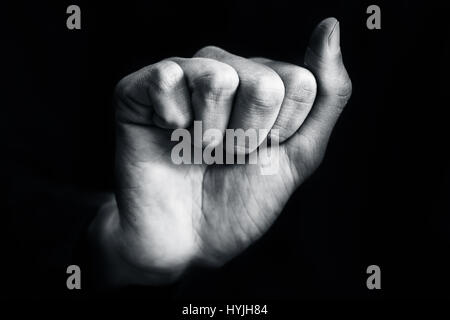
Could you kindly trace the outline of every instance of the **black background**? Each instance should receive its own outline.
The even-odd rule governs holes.
[[[281,216],[267,234],[245,253],[220,270],[192,274],[178,286],[177,296],[184,298],[216,299],[351,298],[364,299],[449,297],[450,200],[448,75],[450,71],[449,5],[430,1],[377,1],[382,13],[382,30],[368,30],[366,8],[373,2],[359,1],[230,1],[188,2],[156,1],[95,3],[83,1],[50,3],[46,1],[2,4],[2,83],[0,135],[2,139],[1,167],[2,193],[1,210],[2,232],[0,237],[2,297],[70,297],[84,295],[66,290],[66,267],[76,261],[75,250],[104,193],[113,190],[113,151],[114,147],[112,93],[115,83],[124,75],[169,56],[190,56],[202,46],[213,44],[242,56],[263,56],[301,64],[309,37],[315,25],[323,18],[334,16],[340,20],[343,58],[353,82],[353,96],[335,129],[323,165],[293,196]],[[372,264],[380,265],[382,273],[382,291],[369,291],[366,287],[366,267]],[[71,31],[66,28],[66,7],[78,3],[82,12],[82,31]]]

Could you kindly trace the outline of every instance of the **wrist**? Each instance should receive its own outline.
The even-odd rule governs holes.
[[[162,270],[157,270],[148,266],[141,266],[137,264],[135,260],[139,257],[140,253],[135,244],[137,240],[131,240],[134,236],[127,235],[122,227],[118,209],[114,196],[104,204],[89,228],[89,240],[91,244],[94,267],[96,285],[101,288],[110,288],[134,285],[156,286],[172,284],[180,278],[184,270],[173,270],[169,268]]]

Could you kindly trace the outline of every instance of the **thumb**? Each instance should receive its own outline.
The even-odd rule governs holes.
[[[352,87],[351,81],[343,63],[340,45],[340,29],[339,22],[334,18],[328,18],[319,23],[313,32],[305,56],[305,65],[315,75],[318,86],[317,96],[313,107],[309,115],[304,124],[300,129],[306,136],[316,139],[320,142],[326,144],[333,128],[339,116],[351,95]]]
[[[306,161],[312,168],[316,168],[322,159],[332,130],[339,116],[351,95],[352,89],[352,84],[343,63],[340,45],[340,29],[339,22],[334,18],[327,18],[318,24],[312,34],[305,56],[305,65],[315,76],[317,83],[317,94],[313,107],[302,125],[288,143],[294,151],[291,154],[291,161],[295,164],[299,164]]]

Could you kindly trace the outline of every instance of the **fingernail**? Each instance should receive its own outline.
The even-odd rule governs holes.
[[[339,21],[336,20],[336,22],[331,31],[328,37],[328,46],[329,50],[333,53],[337,53],[339,51],[340,47],[340,30]]]

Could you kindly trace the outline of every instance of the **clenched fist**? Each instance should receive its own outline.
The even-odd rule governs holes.
[[[99,263],[109,285],[137,284],[146,285],[169,283],[179,278],[188,267],[199,265],[220,266],[244,250],[270,227],[294,191],[320,165],[332,129],[351,94],[352,86],[342,60],[339,25],[336,19],[328,18],[320,23],[313,33],[305,56],[304,67],[262,58],[246,59],[216,47],[206,47],[197,52],[193,58],[169,58],[144,68],[122,79],[116,87],[116,126],[117,130],[116,169],[117,184],[115,198],[105,205],[91,226],[91,236],[97,250]],[[171,139],[172,130],[179,128],[191,128],[194,120],[202,121],[203,130],[216,129],[223,133],[228,129],[276,129],[279,134],[279,147],[271,149],[271,159],[278,162],[278,170],[272,175],[261,175],[260,164],[175,164],[170,155],[175,144]],[[250,154],[258,149],[235,145],[235,151]],[[221,144],[205,135],[203,143]]]

